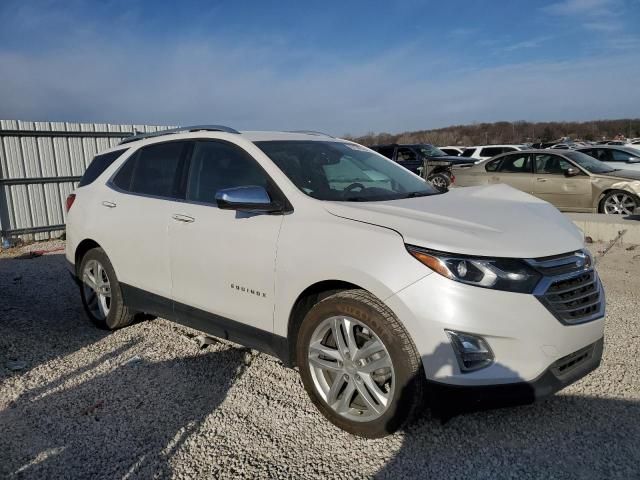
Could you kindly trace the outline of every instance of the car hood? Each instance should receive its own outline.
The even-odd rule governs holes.
[[[402,235],[406,243],[431,249],[453,253],[486,256],[522,258],[536,258],[569,252],[584,247],[583,234],[569,219],[548,203],[505,185],[490,185],[477,187],[455,188],[444,194],[391,201],[351,203],[341,202],[329,202],[326,207],[329,212],[336,216],[392,229]]]
[[[640,171],[627,170],[621,169],[623,170],[619,170],[609,173],[601,173],[595,175],[611,178],[630,180],[640,180]]]

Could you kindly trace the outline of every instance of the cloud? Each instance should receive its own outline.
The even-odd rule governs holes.
[[[614,13],[619,4],[619,0],[563,0],[563,1],[555,3],[543,8],[548,14],[557,15],[566,15],[570,16],[579,15],[597,16],[610,15]]]
[[[507,52],[512,52],[518,50],[534,48],[540,47],[544,43],[554,38],[550,36],[539,37],[530,39],[525,41],[514,43],[510,45],[505,46],[499,49],[500,51]]]
[[[246,45],[235,47],[190,41],[162,49],[125,45],[89,44],[76,51],[63,50],[41,53],[0,52],[0,118],[128,123],[178,124],[225,123],[240,129],[317,129],[336,134],[427,128],[454,124],[502,119],[581,119],[637,115],[640,93],[635,80],[640,74],[640,64],[630,65],[625,57],[593,59],[580,62],[527,63],[481,69],[463,73],[451,65],[437,75],[421,76],[406,68],[418,52],[410,50],[389,52],[361,61],[331,63],[322,58],[311,58],[294,70],[282,71],[276,66],[288,58],[288,49]],[[622,70],[627,74],[613,77],[610,72]]]

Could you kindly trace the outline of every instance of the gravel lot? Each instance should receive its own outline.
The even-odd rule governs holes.
[[[76,288],[66,273],[60,252],[30,259],[10,258],[20,252],[0,254],[0,477],[30,478],[269,477],[317,478],[406,477],[435,478],[640,478],[640,251],[616,246],[598,261],[608,297],[607,342],[602,368],[549,400],[534,405],[458,416],[443,425],[426,414],[409,430],[381,440],[369,441],[350,436],[325,421],[309,402],[296,372],[283,367],[271,357],[219,341],[201,350],[195,340],[196,332],[162,320],[139,323],[111,334],[95,329],[84,317]],[[52,242],[22,249],[49,249],[60,245]],[[602,251],[603,245],[592,245],[592,251]]]

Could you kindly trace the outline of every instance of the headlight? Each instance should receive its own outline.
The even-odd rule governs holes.
[[[419,261],[437,273],[452,280],[481,287],[521,293],[532,293],[542,275],[519,259],[475,257],[438,252],[412,246],[407,246],[408,251]]]

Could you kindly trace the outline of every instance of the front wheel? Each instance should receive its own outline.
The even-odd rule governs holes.
[[[633,194],[623,191],[616,190],[607,193],[602,199],[600,203],[600,213],[609,214],[615,214],[632,215],[637,208],[640,207],[640,200]]]
[[[450,177],[443,173],[437,173],[430,177],[429,181],[438,191],[443,192],[447,191],[451,183]]]
[[[390,310],[374,296],[363,290],[348,290],[331,295],[314,306],[304,318],[298,337],[297,360],[304,386],[314,404],[326,418],[339,427],[353,434],[369,438],[378,438],[392,433],[405,424],[418,411],[424,397],[425,378],[420,358],[407,332]]]

